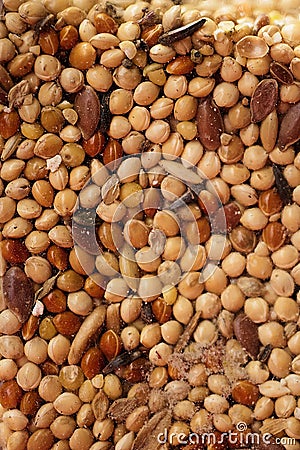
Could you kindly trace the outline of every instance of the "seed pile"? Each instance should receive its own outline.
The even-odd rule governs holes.
[[[294,15],[282,17],[275,9],[263,12],[244,4],[215,7],[214,2],[179,4],[170,0],[137,1],[51,0],[37,1],[5,0],[0,2],[0,213],[1,235],[0,273],[2,280],[0,310],[0,448],[11,450],[96,450],[215,449],[296,450],[300,448],[300,336],[299,324],[300,246],[300,160],[298,153],[300,134],[300,23]],[[203,433],[210,433],[217,442],[194,442]],[[234,431],[237,441],[228,437]]]

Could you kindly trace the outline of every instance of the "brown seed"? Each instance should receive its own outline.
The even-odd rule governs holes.
[[[274,214],[280,211],[283,205],[282,201],[276,189],[271,189],[261,193],[259,197],[259,207],[265,215],[269,216]]]
[[[100,349],[109,361],[116,357],[121,351],[122,346],[122,342],[120,338],[115,332],[111,330],[108,330],[101,336],[100,341]]]
[[[59,34],[60,46],[61,48],[65,50],[69,50],[73,48],[76,44],[78,40],[78,32],[76,28],[72,25],[68,25],[64,27],[63,27]]]
[[[286,84],[291,84],[294,82],[294,78],[292,73],[287,67],[280,63],[276,61],[273,61],[270,65],[270,72],[273,77],[278,81],[281,83]]]
[[[55,55],[55,54],[58,50],[59,45],[59,41],[58,36],[54,29],[50,29],[46,31],[41,31],[39,34],[39,38],[38,42],[44,54],[45,53],[51,55]]]
[[[235,250],[236,250],[243,253],[248,253],[252,252],[255,247],[256,243],[256,237],[254,232],[242,226],[238,226],[232,230],[229,236],[231,242]]]
[[[48,311],[52,313],[61,313],[65,311],[66,309],[67,303],[66,296],[62,291],[58,289],[55,289],[52,291],[44,297],[43,296],[42,301]]]
[[[50,430],[51,429],[42,429],[35,431],[29,438],[29,439],[27,443],[27,450],[50,450],[54,442],[54,436]]]
[[[212,219],[212,226],[214,230],[219,230],[223,231],[227,230],[229,232],[233,230],[238,224],[241,216],[241,211],[239,207],[236,203],[232,202],[227,204],[223,207],[218,209],[212,216],[211,221]]]
[[[4,381],[0,386],[0,404],[1,404],[3,408],[17,408],[18,405],[22,397],[22,390],[15,380],[10,380],[8,381]]]
[[[259,390],[257,386],[250,382],[245,380],[243,380],[235,383],[235,385],[233,386],[231,395],[235,401],[241,404],[249,406],[256,404],[257,401],[259,396]]]
[[[263,120],[273,111],[276,106],[277,101],[278,97],[278,82],[274,79],[265,79],[260,82],[256,87],[251,98],[250,105],[251,117],[251,121],[254,123],[259,122]]]
[[[62,248],[54,244],[48,248],[47,253],[47,258],[50,263],[59,270],[62,271],[66,270],[68,266],[68,253]]]
[[[290,107],[284,116],[281,123],[279,130],[278,140],[277,144],[280,150],[283,151],[287,149],[292,144],[299,140],[300,136],[300,101]]]
[[[86,86],[76,95],[74,103],[74,108],[78,115],[79,119],[77,125],[81,132],[84,139],[86,140],[91,138],[95,132],[100,118],[100,104],[99,99],[94,89],[90,86]]]
[[[165,322],[169,321],[172,313],[172,307],[171,305],[167,305],[163,299],[162,298],[158,298],[153,302],[151,303],[152,311],[157,321],[161,324],[165,323]]]
[[[270,222],[263,230],[262,234],[262,238],[263,240],[271,251],[275,251],[279,249],[283,244],[285,240],[286,235],[285,232],[285,227],[279,222]]]
[[[24,324],[22,328],[22,336],[25,341],[29,340],[33,337],[35,333],[38,329],[39,325],[39,318],[31,314],[29,318]]]
[[[114,34],[116,33],[118,29],[118,25],[117,23],[112,17],[105,13],[99,13],[95,15],[94,20],[94,24],[96,28],[97,33],[110,33]]]
[[[101,351],[101,350],[96,347],[91,347],[83,356],[81,362],[81,368],[86,378],[91,379],[102,371],[106,364],[105,359]]]
[[[16,111],[12,110],[11,112],[3,112],[5,111],[0,112],[0,134],[4,139],[8,139],[16,133],[18,129],[20,124],[20,120],[18,115]]]
[[[94,157],[100,153],[104,150],[105,141],[105,137],[103,133],[98,130],[87,140],[84,140],[82,144],[83,148],[89,157]]]
[[[123,151],[121,144],[116,140],[114,139],[109,139],[109,140],[104,150],[103,155],[103,163],[106,165],[110,164],[110,168],[114,170],[117,166],[115,164],[111,164],[109,163],[113,163],[117,160],[122,157]]]
[[[149,374],[150,367],[151,365],[148,359],[144,358],[139,358],[126,366],[121,366],[115,371],[116,375],[130,383],[138,383],[144,381],[148,378]]]
[[[34,300],[34,294],[33,287],[31,282],[22,269],[16,266],[12,266],[5,274],[3,280],[3,292],[7,307],[15,314],[21,323],[24,323],[28,318],[30,314],[33,304]]]
[[[151,47],[157,44],[159,38],[162,34],[163,32],[163,28],[161,24],[157,24],[150,27],[145,28],[142,32],[141,37],[147,44],[147,45]]]
[[[237,339],[253,359],[257,358],[259,351],[260,343],[258,335],[258,326],[243,313],[240,313],[235,319],[233,323],[234,332]]]
[[[203,146],[209,150],[215,151],[220,145],[220,138],[223,131],[223,123],[221,115],[219,109],[215,104],[211,97],[207,97],[203,99],[200,99],[197,113],[196,117],[198,130],[198,137]]]
[[[191,73],[193,70],[195,65],[191,60],[189,56],[188,56],[182,55],[184,56],[179,56],[171,61],[167,66],[166,69],[167,73],[174,75],[182,75]]]
[[[30,255],[24,243],[18,240],[10,239],[6,239],[8,240],[3,240],[1,243],[1,247],[2,255],[6,261],[7,261],[12,264],[17,264],[24,263],[26,260]]]
[[[29,391],[24,394],[21,400],[20,405],[20,411],[27,416],[34,416],[41,406],[43,401],[42,399],[36,391]]]
[[[70,311],[66,311],[64,312],[56,315],[53,319],[53,325],[54,323],[56,329],[60,334],[68,336],[72,335],[77,333],[80,327],[81,323],[79,317]]]

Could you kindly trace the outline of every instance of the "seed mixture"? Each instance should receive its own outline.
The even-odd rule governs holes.
[[[0,304],[0,448],[10,450],[151,450],[300,449],[300,331],[299,327],[300,245],[300,28],[298,0],[220,4],[212,1],[52,0],[0,0],[0,214],[1,234],[0,273],[2,280]]]

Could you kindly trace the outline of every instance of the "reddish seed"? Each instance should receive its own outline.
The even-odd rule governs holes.
[[[130,383],[136,383],[144,381],[148,376],[151,364],[147,359],[143,358],[139,358],[126,366],[122,366],[115,371],[116,375]]]
[[[38,328],[39,324],[39,318],[31,314],[29,318],[24,324],[22,328],[22,336],[25,341],[30,340],[34,335]]]
[[[41,47],[42,51],[47,54],[54,55],[58,51],[59,45],[59,40],[57,34],[54,29],[48,29],[50,30],[40,32],[38,42]]]
[[[283,225],[279,222],[270,222],[263,230],[262,234],[262,238],[263,240],[271,251],[275,251],[279,249],[283,244],[285,240],[285,229]]]
[[[70,311],[66,311],[64,312],[56,315],[53,319],[53,323],[58,332],[59,333],[63,335],[70,336],[77,333],[81,325],[81,321],[80,321],[79,317]]]
[[[158,24],[151,27],[149,27],[143,30],[141,37],[147,44],[149,46],[153,46],[157,44],[158,42],[159,37],[161,36],[163,32],[163,28],[161,24]]]
[[[195,65],[194,64],[191,60],[189,56],[183,55],[184,56],[179,56],[173,60],[167,65],[166,69],[167,73],[175,75],[180,75],[189,74],[193,70]]]
[[[87,350],[87,351],[82,358],[81,363],[81,368],[86,378],[91,379],[102,371],[103,368],[105,367],[106,363],[104,356],[100,349],[96,348],[97,347],[93,347]]]
[[[35,415],[38,410],[42,404],[44,402],[36,391],[29,391],[31,392],[26,392],[23,396],[20,403],[20,411],[27,416],[27,415],[31,415],[31,416]]]
[[[152,311],[157,321],[161,324],[162,324],[170,320],[172,312],[172,307],[171,305],[167,305],[163,299],[162,298],[158,298],[151,303],[152,309]]]
[[[47,258],[51,265],[52,265],[58,269],[58,270],[63,271],[67,269],[68,265],[68,253],[63,248],[56,245],[52,245],[48,248],[47,253]]]
[[[120,338],[115,332],[111,330],[107,330],[101,337],[100,342],[100,349],[109,361],[113,359],[118,355],[120,354],[122,346],[122,343]]]
[[[282,207],[283,204],[279,194],[278,193],[276,189],[270,189],[262,192],[259,197],[259,207],[262,211],[265,214],[269,216],[274,214],[280,211]]]
[[[4,381],[0,386],[0,403],[4,409],[5,408],[9,409],[12,408],[17,408],[18,405],[22,397],[22,390],[15,380]]]
[[[18,129],[20,124],[20,120],[18,115],[16,111],[12,110],[11,112],[3,112],[5,111],[0,112],[0,134],[4,139],[8,139],[16,133]]]
[[[116,140],[114,139],[109,139],[109,140],[104,150],[103,155],[103,163],[106,165],[114,162],[118,159],[122,157],[123,151],[121,144]],[[111,169],[116,168],[116,164],[111,164]]]
[[[235,401],[241,404],[249,406],[253,405],[257,402],[259,395],[259,390],[257,386],[250,382],[245,380],[241,380],[243,381],[238,381],[233,387],[232,392],[232,396]]]
[[[73,26],[71,25],[67,25],[61,30],[59,34],[60,42],[60,47],[64,50],[69,50],[73,48],[77,42],[78,40],[78,33],[77,29]]]
[[[93,157],[102,152],[104,148],[105,142],[105,138],[104,134],[99,131],[96,131],[96,132],[91,138],[87,140],[83,140],[83,144],[82,145],[84,149],[88,156]]]
[[[60,289],[55,289],[52,291],[44,297],[43,297],[42,301],[48,311],[48,312],[55,313],[61,313],[65,311],[67,303],[66,296]]]
[[[42,372],[44,376],[49,375],[58,375],[59,373],[59,369],[58,367],[54,362],[50,360],[46,360],[40,367]]]
[[[6,239],[1,242],[1,247],[2,255],[6,261],[7,261],[12,264],[19,264],[23,263],[29,258],[30,254],[26,247],[24,243],[18,240],[10,239]]]

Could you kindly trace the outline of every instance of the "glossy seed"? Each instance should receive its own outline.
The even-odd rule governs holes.
[[[16,266],[12,266],[5,274],[3,280],[3,290],[4,296],[7,306],[18,318],[21,323],[24,323],[28,318],[30,314],[33,304],[34,300],[34,294],[33,287],[31,282],[22,269]]]
[[[290,107],[287,112],[284,116],[280,125],[278,139],[277,144],[280,150],[283,151],[287,150],[287,148],[296,142],[300,139],[300,101]]]
[[[100,102],[98,97],[94,89],[90,86],[86,86],[76,95],[74,103],[74,108],[78,115],[79,119],[77,125],[81,132],[84,139],[87,140],[91,138],[95,132],[100,118]]]

